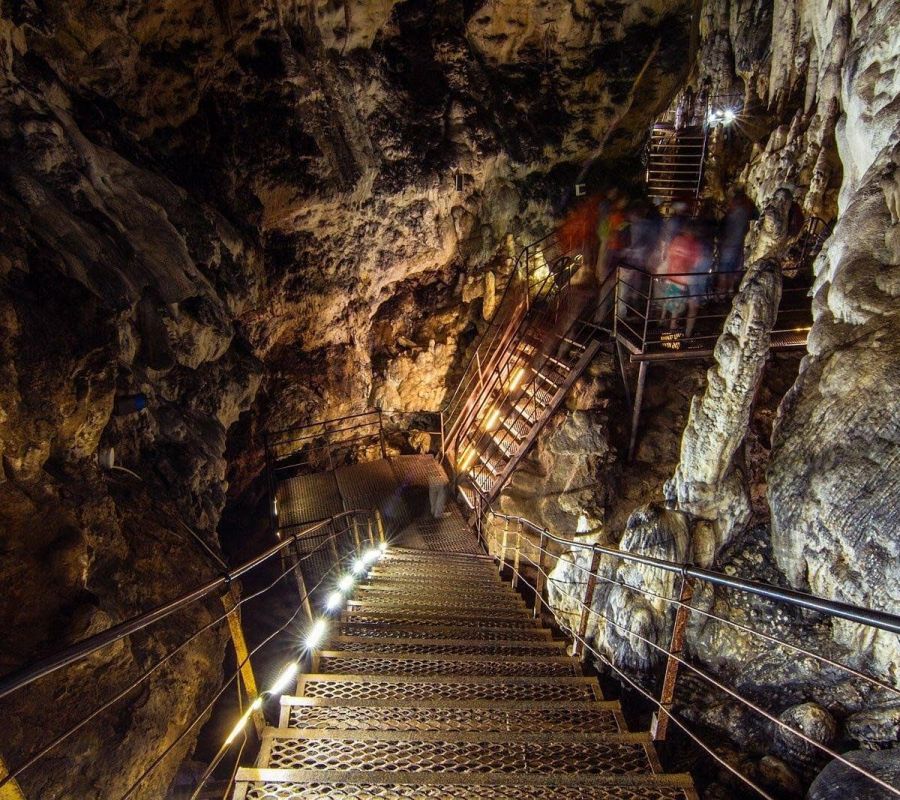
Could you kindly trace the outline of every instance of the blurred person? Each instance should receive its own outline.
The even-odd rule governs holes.
[[[728,206],[721,226],[719,240],[719,258],[717,288],[719,294],[731,294],[743,268],[744,256],[744,243],[751,221],[759,219],[759,211],[743,189],[738,188],[730,192]]]
[[[661,322],[669,321],[669,331],[675,333],[679,320],[693,303],[692,290],[695,284],[694,274],[701,259],[701,250],[694,226],[686,225],[671,241],[667,249],[662,290],[663,301],[662,305]],[[694,304],[693,316],[689,324],[692,332],[699,304]]]

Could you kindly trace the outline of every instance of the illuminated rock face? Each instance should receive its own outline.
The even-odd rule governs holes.
[[[521,244],[545,233],[561,194],[596,156],[637,152],[642,131],[676,88],[689,40],[690,2],[661,0],[634,7],[609,2],[539,3],[374,2],[246,3],[223,0],[85,2],[5,5],[0,13],[0,138],[7,156],[0,170],[0,517],[3,533],[0,577],[19,591],[2,606],[3,626],[23,632],[0,647],[3,671],[173,596],[214,569],[183,528],[185,523],[213,546],[228,487],[257,502],[261,430],[358,410],[378,401],[399,410],[438,408],[454,370],[501,292]],[[153,691],[70,742],[86,767],[77,773],[57,761],[23,780],[28,797],[119,796],[209,698],[218,680],[224,639],[217,635],[186,649],[185,662],[160,673]],[[81,674],[49,683],[7,710],[16,722],[2,749],[14,764],[86,707],[55,702]],[[117,688],[150,663],[151,648],[136,644],[110,655],[103,674]],[[139,797],[161,798],[179,760],[193,746],[193,733],[140,789]],[[114,448],[115,462],[140,476],[100,469],[95,457]],[[113,413],[135,394],[146,398],[146,409],[129,415]],[[175,642],[197,619],[162,627],[160,636]],[[97,758],[99,742],[120,741],[115,759]]]

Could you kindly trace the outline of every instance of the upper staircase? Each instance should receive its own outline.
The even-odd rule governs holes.
[[[565,645],[537,620],[518,594],[500,578],[493,559],[479,553],[476,538],[469,532],[468,541],[457,539],[451,551],[392,546],[357,591],[313,665],[311,674],[300,675],[295,695],[282,697],[278,726],[265,729],[255,768],[239,769],[234,797],[239,800],[293,800],[371,798],[540,798],[640,800],[690,800],[696,797],[689,776],[664,774],[648,734],[629,731],[617,702],[604,699],[596,678],[583,675],[580,661],[566,654]]]
[[[679,201],[693,203],[698,199],[702,184],[704,160],[706,155],[708,133],[705,126],[691,126],[678,129],[672,123],[658,122],[651,128],[647,154],[646,182],[649,197],[667,205]]]

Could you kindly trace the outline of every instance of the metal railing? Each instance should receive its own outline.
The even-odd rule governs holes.
[[[501,317],[496,326],[492,325],[480,339],[474,356],[450,400],[442,411],[443,442],[440,457],[446,457],[451,467],[458,452],[457,446],[480,411],[499,374],[507,368],[518,344],[530,334],[537,332],[539,324],[546,321],[549,307],[557,319],[564,303],[565,293],[575,272],[583,265],[583,249],[563,246],[556,233],[526,247],[520,257],[525,266],[526,278],[508,298],[509,309]]]
[[[293,575],[299,595],[296,611],[243,657],[215,695],[120,798],[131,797],[144,780],[153,772],[189,733],[197,727],[230,686],[242,675],[247,690],[245,670],[253,656],[296,622],[302,612],[313,622],[312,602],[320,589],[329,585],[339,568],[365,551],[385,542],[384,526],[377,511],[351,510],[293,532],[283,532],[281,541],[241,564],[202,583],[167,602],[0,677],[0,699],[14,706],[29,702],[27,693],[32,685],[67,668],[89,669],[93,679],[85,683],[83,672],[77,673],[88,698],[102,697],[95,707],[31,752],[22,754],[18,764],[0,779],[0,792],[24,773],[35,768],[58,747],[140,687],[200,636],[225,624],[232,625],[238,612],[246,604],[262,598]],[[213,619],[198,627],[173,648],[162,642],[160,648],[168,651],[123,686],[104,686],[108,665],[103,654],[115,644],[176,615],[200,607]],[[209,609],[207,601],[225,596],[240,580],[264,566],[269,566],[268,582],[252,593],[225,604],[223,613],[216,615]],[[301,658],[303,647],[292,645]],[[93,656],[89,668],[83,662]],[[194,621],[181,619],[182,625]]]
[[[900,789],[781,719],[754,698],[748,697],[690,657],[684,648],[690,615],[698,615],[741,632],[760,642],[806,657],[900,698],[900,689],[888,681],[808,648],[800,631],[795,641],[753,629],[749,624],[717,614],[714,603],[703,609],[692,601],[701,583],[715,589],[732,591],[899,635],[900,619],[898,615],[814,596],[804,592],[640,554],[558,536],[525,518],[495,512],[477,495],[461,494],[474,512],[476,531],[485,550],[497,557],[501,572],[509,568],[514,586],[526,585],[532,593],[535,617],[545,609],[554,613],[561,627],[573,638],[573,653],[584,659],[589,652],[655,708],[652,734],[657,741],[666,738],[669,723],[673,723],[697,746],[760,796],[775,800],[764,788],[731,764],[674,712],[679,670],[687,670],[714,691],[721,692],[777,728],[873,782],[891,796],[900,797]],[[596,602],[601,583],[665,604],[671,623],[665,644],[612,618]],[[647,686],[641,679],[615,662],[589,634],[591,622],[601,622],[614,628],[619,636],[639,642],[659,657],[662,673],[656,672],[654,686]],[[630,583],[608,567],[631,563],[647,571],[672,575],[670,595]],[[566,556],[568,567],[582,574],[580,579],[562,581],[554,576],[554,567]],[[576,624],[569,624],[563,603],[575,610]],[[484,524],[484,518],[502,522],[502,530]],[[705,663],[715,662],[716,652],[706,652]],[[575,554],[585,553],[582,564]]]

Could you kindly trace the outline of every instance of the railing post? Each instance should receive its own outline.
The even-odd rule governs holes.
[[[333,520],[329,528],[329,534],[328,536],[331,550],[334,561],[334,565],[337,566],[341,560],[339,551],[337,545],[337,534],[335,522]]]
[[[650,283],[647,300],[645,308],[645,314],[641,345],[641,354],[645,352],[648,328],[654,293],[654,288],[657,278],[652,275]]]
[[[379,542],[383,544],[386,542],[385,531],[382,516],[380,510],[376,509],[375,514],[376,523],[379,537]]]
[[[501,573],[505,567],[508,538],[509,519],[505,520],[502,538],[502,542],[499,565],[499,569]]]
[[[439,415],[440,444],[439,455],[438,459],[439,463],[443,460],[446,454],[445,445],[444,413],[440,410]]]
[[[512,588],[517,589],[520,570],[520,558],[522,539],[522,525],[519,521],[516,533],[516,543],[513,558]]]
[[[359,533],[358,524],[355,513],[351,519],[351,528],[354,542],[355,550],[358,554],[361,550],[361,539]]]
[[[590,616],[592,612],[592,606],[597,580],[597,575],[600,563],[600,552],[595,550],[592,555],[590,569],[586,583],[578,629],[578,633],[573,645],[573,655],[580,655],[583,662],[586,652],[584,645]]]
[[[25,797],[17,780],[11,778],[7,783],[0,788],[0,800],[25,800]],[[0,781],[5,780],[10,773],[1,754],[0,757]]]
[[[377,408],[378,415],[379,437],[382,458],[387,458],[385,441],[383,427],[383,413],[381,408]]]
[[[669,716],[669,710],[673,703],[679,665],[679,661],[673,656],[679,656],[683,650],[685,630],[690,614],[690,604],[693,594],[693,582],[686,574],[682,574],[679,598],[681,602],[677,609],[673,626],[665,672],[660,697],[660,708],[658,714],[654,714],[651,724],[651,734],[654,741],[661,741],[666,738]]]
[[[534,619],[540,617],[541,611],[543,593],[545,585],[545,576],[547,569],[547,542],[546,532],[542,530],[540,536],[539,551],[536,580],[535,581],[535,594],[533,612]]]
[[[235,588],[232,584],[221,599],[227,615],[227,620],[232,641],[239,673],[248,697],[251,701],[257,699],[258,691],[242,627],[240,609],[237,604]],[[265,721],[260,711],[258,710],[253,713],[252,718],[257,734],[260,735],[265,727]]]

